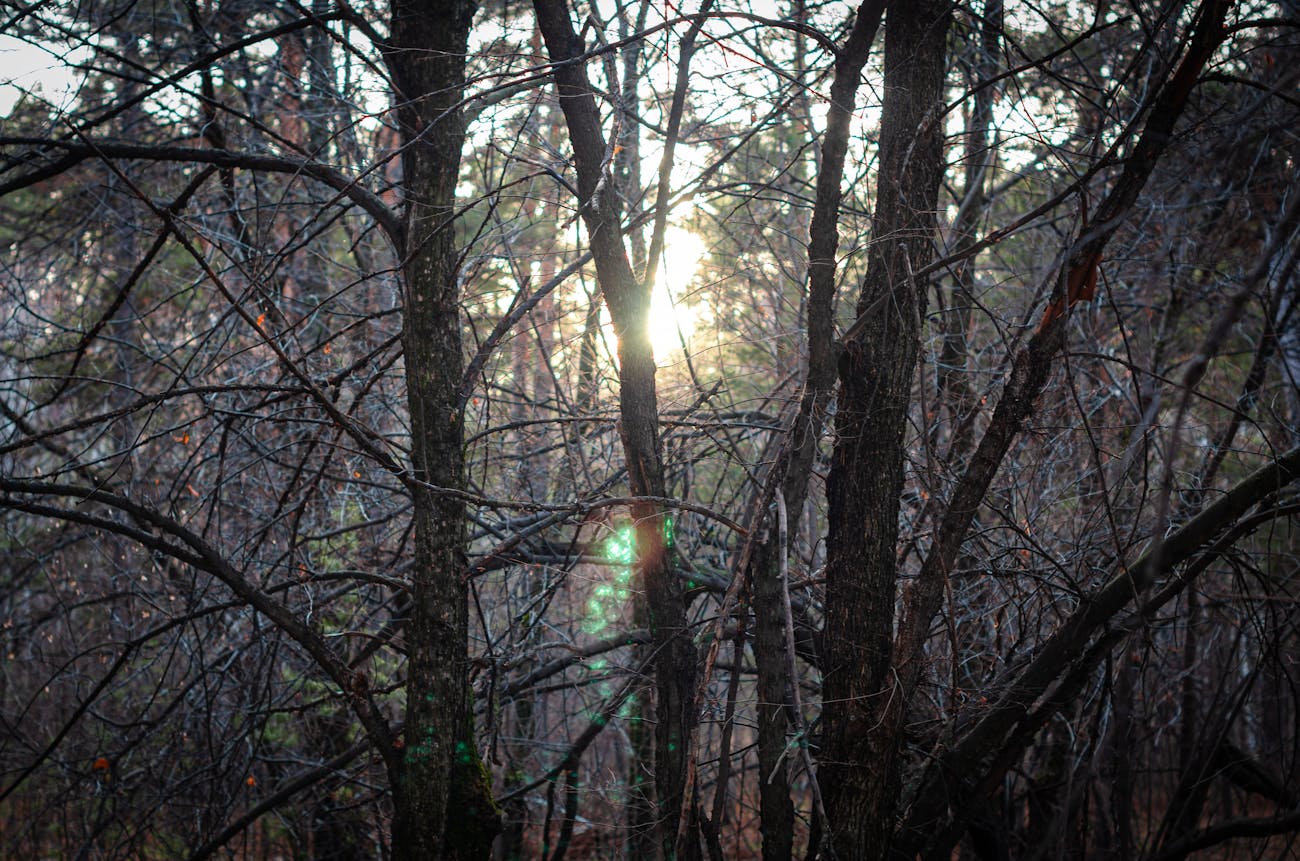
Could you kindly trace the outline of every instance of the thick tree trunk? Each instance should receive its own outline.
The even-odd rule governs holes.
[[[464,130],[464,117],[455,106],[462,97],[467,40],[475,5],[467,0],[405,0],[393,3],[388,63],[396,86],[403,146],[402,163],[406,193],[406,255],[401,265],[404,282],[404,344],[412,441],[414,548],[411,609],[406,631],[408,665],[404,768],[395,795],[393,854],[395,860],[486,858],[498,823],[488,780],[474,745],[471,695],[468,683],[466,562],[463,501],[438,489],[463,487],[463,417],[458,408],[462,353],[456,249],[452,221]]]
[[[802,400],[774,469],[783,472],[779,485],[791,518],[790,534],[796,534],[825,420],[825,412],[835,380],[833,330],[839,210],[843,173],[857,88],[883,13],[884,0],[865,0],[858,10],[849,36],[836,60],[826,131],[822,137],[813,216],[809,229],[807,326],[808,367]],[[756,624],[753,647],[758,670],[758,751],[760,767],[760,805],[764,858],[773,861],[792,857],[794,814],[788,777],[788,687],[798,682],[788,677],[783,593],[788,587],[782,577],[776,529],[772,527],[755,549],[750,575]]]
[[[942,97],[950,3],[929,1],[891,6],[886,22],[884,99],[878,188],[867,276],[856,308],[860,323],[841,356],[835,447],[828,489],[829,514],[824,685],[825,736],[820,777],[833,833],[828,835],[835,855],[842,859],[882,858],[887,851],[897,794],[899,737],[879,730],[882,718],[890,709],[901,709],[890,680],[895,592],[899,497],[903,484],[904,433],[925,299],[924,288],[910,277],[932,259],[937,195],[943,171]]]

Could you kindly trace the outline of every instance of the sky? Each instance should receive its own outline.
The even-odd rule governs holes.
[[[7,117],[25,92],[32,93],[39,98],[57,105],[63,105],[74,95],[84,76],[68,65],[66,61],[44,49],[10,36],[0,35],[0,117]]]

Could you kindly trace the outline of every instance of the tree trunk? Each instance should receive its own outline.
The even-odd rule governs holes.
[[[581,41],[573,29],[566,4],[560,0],[535,0],[534,7],[553,68],[553,73],[574,153],[582,218],[588,230],[597,279],[617,333],[620,389],[620,429],[631,493],[637,497],[664,497],[666,490],[659,435],[655,361],[648,330],[649,289],[634,276],[622,235],[620,204],[612,174],[613,147],[607,147],[594,96],[584,66],[570,61],[582,53]],[[680,853],[677,848],[678,823],[686,777],[687,745],[695,718],[693,703],[697,653],[688,633],[683,589],[674,576],[671,558],[671,522],[659,502],[643,499],[629,506],[636,530],[636,581],[645,589],[647,613],[655,662],[655,785],[659,842],[665,857],[698,858],[699,841],[689,834]],[[647,272],[653,272],[656,261],[647,262]]]
[[[883,13],[882,0],[865,0],[857,12],[850,35],[836,61],[826,130],[821,141],[815,205],[809,230],[807,327],[808,367],[801,403],[773,469],[781,471],[780,487],[790,514],[789,534],[796,534],[836,373],[833,329],[839,208],[843,173],[857,88]],[[788,778],[788,687],[797,683],[787,671],[783,594],[788,585],[781,578],[779,552],[773,527],[756,547],[750,573],[756,626],[753,647],[758,670],[758,751],[760,767],[760,801],[764,858],[770,861],[792,857],[794,814]]]
[[[925,299],[925,290],[910,277],[932,259],[937,194],[944,167],[942,105],[946,36],[951,14],[950,3],[929,1],[891,6],[886,22],[884,99],[878,189],[867,275],[858,303],[859,331],[847,339],[839,367],[840,385],[836,423],[837,436],[828,486],[829,520],[826,598],[825,732],[820,779],[825,791],[833,851],[841,859],[881,858],[887,852],[897,794],[899,737],[877,729],[888,709],[901,709],[890,683],[895,590],[899,500],[903,482],[904,434]]]
[[[475,6],[467,0],[408,0],[393,3],[388,62],[398,94],[406,211],[406,254],[402,262],[404,314],[403,338],[412,439],[414,550],[411,611],[407,626],[408,669],[404,769],[395,792],[393,855],[395,860],[486,858],[498,824],[486,772],[475,750],[468,670],[467,589],[463,501],[438,489],[463,487],[463,416],[458,408],[462,353],[456,245],[452,223],[465,120],[456,105],[462,97],[468,34]]]

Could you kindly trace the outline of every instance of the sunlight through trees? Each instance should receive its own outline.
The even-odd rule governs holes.
[[[0,849],[3,858],[516,859],[1073,859],[1292,858],[1300,828],[1300,274],[1300,6],[1292,0],[727,2],[384,0],[124,0],[0,3]]]

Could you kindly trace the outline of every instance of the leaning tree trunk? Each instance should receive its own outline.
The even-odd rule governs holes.
[[[910,277],[932,259],[936,201],[944,169],[942,104],[946,36],[951,15],[951,3],[926,0],[890,6],[885,31],[885,75],[878,188],[867,274],[857,306],[858,323],[848,333],[840,361],[835,443],[828,486],[828,526],[824,687],[825,734],[820,769],[835,856],[845,859],[881,858],[887,852],[897,797],[899,737],[876,730],[885,711],[902,705],[893,701],[890,680],[895,592],[899,499],[903,483],[904,435],[925,300],[924,288]]]
[[[485,859],[498,826],[489,783],[474,744],[471,692],[468,683],[468,639],[464,503],[441,490],[463,488],[463,417],[457,406],[462,369],[461,329],[458,310],[458,257],[452,228],[455,193],[464,136],[464,117],[457,105],[462,96],[468,35],[475,6],[470,0],[394,0],[387,60],[397,92],[406,212],[406,249],[402,263],[404,315],[403,338],[412,439],[414,554],[411,609],[406,631],[408,666],[404,767],[395,795],[393,854],[394,859]]]

